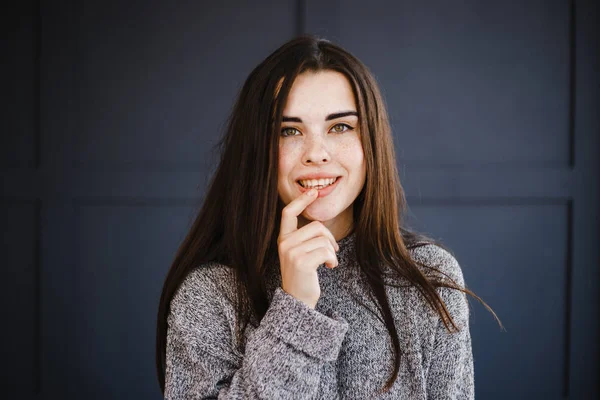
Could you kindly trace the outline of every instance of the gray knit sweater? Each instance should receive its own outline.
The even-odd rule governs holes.
[[[249,324],[241,347],[235,345],[236,311],[233,304],[235,286],[233,270],[212,262],[194,269],[180,286],[171,303],[167,334],[165,399],[172,399],[464,399],[474,399],[474,380],[471,341],[468,324],[469,310],[465,295],[459,291],[443,288],[438,289],[454,320],[461,329],[458,333],[449,333],[437,315],[427,305],[414,287],[386,287],[400,342],[402,353],[398,377],[389,392],[377,395],[393,372],[393,349],[390,337],[384,323],[374,313],[378,307],[367,291],[365,278],[361,275],[355,257],[354,234],[340,240],[339,266],[332,270],[320,265],[318,272],[321,296],[314,310],[282,290],[279,265],[272,266],[268,283],[270,307],[257,328]],[[410,251],[412,257],[429,265],[433,265],[450,276],[460,285],[464,285],[461,269],[455,258],[449,253],[435,245],[426,245]]]

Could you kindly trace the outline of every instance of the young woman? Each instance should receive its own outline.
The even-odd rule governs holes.
[[[461,269],[453,256],[438,244],[403,227],[404,195],[399,181],[389,121],[378,86],[367,68],[351,54],[326,40],[304,36],[285,43],[253,70],[241,90],[222,142],[221,158],[201,209],[166,278],[159,307],[157,327],[157,366],[160,385],[166,399],[209,398],[236,399],[255,398],[268,399],[399,398],[474,398],[473,362],[468,320],[469,312]]]

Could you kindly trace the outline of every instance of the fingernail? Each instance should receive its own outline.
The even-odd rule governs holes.
[[[317,191],[317,190],[313,188],[311,189],[306,193],[310,196],[313,196]]]

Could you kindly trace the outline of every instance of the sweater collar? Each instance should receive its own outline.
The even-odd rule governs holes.
[[[351,253],[355,247],[355,243],[356,233],[357,232],[353,231],[352,232],[337,242],[339,247],[338,256],[342,255],[342,254],[346,255]]]

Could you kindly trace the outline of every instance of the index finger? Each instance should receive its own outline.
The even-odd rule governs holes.
[[[312,189],[302,194],[292,201],[282,210],[282,214],[280,230],[280,235],[287,234],[297,230],[297,225],[298,223],[297,218],[304,210],[310,204],[318,197],[316,189]]]

